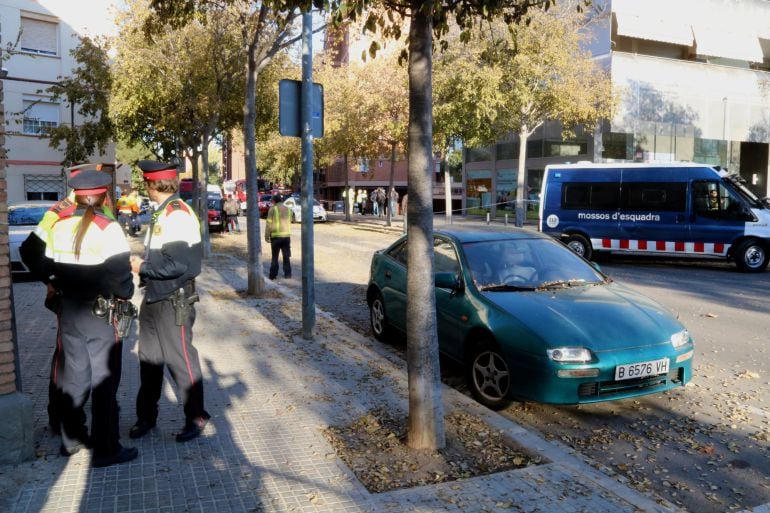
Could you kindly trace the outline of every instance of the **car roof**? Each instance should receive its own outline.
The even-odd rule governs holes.
[[[434,233],[451,237],[462,243],[523,239],[550,239],[553,237],[527,229],[512,227],[488,226],[469,226],[455,225],[450,227],[443,227],[435,229]]]
[[[27,201],[12,202],[8,204],[9,208],[18,208],[43,207],[47,206],[49,207],[55,205],[58,201],[46,200],[25,200]]]

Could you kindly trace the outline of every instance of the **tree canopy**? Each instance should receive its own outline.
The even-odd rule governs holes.
[[[114,128],[109,115],[109,102],[112,80],[107,52],[108,48],[106,41],[83,37],[71,53],[77,64],[71,75],[62,79],[47,90],[54,101],[66,100],[71,106],[73,114],[72,123],[43,128],[41,136],[49,137],[49,145],[53,148],[64,146],[62,165],[67,166],[86,161],[97,152],[101,155],[105,152],[106,147],[114,138]],[[75,111],[82,117],[79,125],[74,122]]]
[[[498,20],[472,31],[462,51],[453,48],[439,56],[440,66],[438,116],[446,133],[460,136],[468,146],[488,145],[515,133],[519,136],[519,167],[517,193],[517,225],[522,226],[524,214],[523,204],[526,187],[526,161],[527,139],[548,120],[560,121],[565,136],[571,135],[577,124],[589,130],[601,120],[610,118],[616,102],[608,73],[596,62],[585,48],[590,33],[583,29],[597,17],[607,14],[601,11],[577,11],[574,1],[566,3],[548,12],[532,12],[527,23],[508,25]]]

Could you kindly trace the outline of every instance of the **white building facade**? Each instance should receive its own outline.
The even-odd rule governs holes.
[[[0,3],[0,32],[3,47],[18,40],[15,50],[3,63],[4,73],[4,106],[6,118],[5,132],[8,202],[42,199],[61,199],[66,192],[66,177],[62,167],[63,151],[49,147],[48,140],[38,137],[44,127],[65,124],[79,124],[84,121],[77,113],[77,104],[73,107],[66,101],[54,102],[46,90],[55,82],[69,75],[76,64],[69,52],[79,44],[78,31],[56,14],[55,9],[66,10],[71,7],[68,2],[47,2],[48,8],[35,1],[21,0],[5,0]],[[115,163],[115,145],[110,144],[103,155],[92,155],[91,162]]]
[[[528,186],[537,191],[545,164],[589,160],[596,162],[695,162],[721,166],[740,173],[761,197],[770,195],[768,147],[770,142],[770,2],[763,0],[597,0],[593,3],[605,6],[607,13],[594,27],[593,54],[610,72],[614,90],[620,94],[620,104],[615,116],[593,134],[581,134],[573,141],[560,140],[558,123],[548,123],[528,142]],[[499,197],[515,195],[517,143],[515,138],[489,149],[468,151],[466,175],[469,209],[477,205],[493,211]]]

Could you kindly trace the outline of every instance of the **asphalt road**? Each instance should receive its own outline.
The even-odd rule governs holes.
[[[595,462],[598,467],[642,491],[668,500],[692,512],[711,513],[740,510],[770,502],[770,334],[770,270],[759,274],[739,274],[731,264],[719,262],[612,257],[599,262],[603,270],[613,278],[663,303],[683,321],[693,334],[696,344],[693,382],[686,387],[665,394],[579,407],[552,406],[517,402],[502,412],[525,426],[540,431],[545,437],[560,440]],[[315,303],[345,321],[353,330],[370,333],[365,293],[372,251],[386,247],[399,236],[395,233],[331,222],[314,226]],[[300,225],[295,225],[293,256],[295,269],[301,268]],[[444,380],[462,389],[462,377],[447,365]],[[288,283],[299,289],[300,279]]]

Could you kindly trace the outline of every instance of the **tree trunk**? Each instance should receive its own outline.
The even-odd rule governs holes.
[[[204,259],[210,258],[211,252],[211,248],[210,233],[208,223],[208,177],[209,173],[208,154],[208,146],[210,134],[209,129],[206,128],[202,137],[202,150],[201,154],[202,158],[202,180],[204,189],[203,194],[203,216],[201,219],[203,247],[203,255]]]
[[[527,125],[523,124],[519,134],[519,156],[518,165],[516,201],[516,227],[523,227],[526,216],[526,212],[527,206],[525,200],[527,179],[526,181],[526,167],[527,141],[530,134],[527,129]]]
[[[393,207],[395,203],[391,199],[394,189],[394,178],[396,158],[396,142],[391,142],[391,150],[390,169],[388,193],[386,198],[387,212],[387,226],[392,226]]]
[[[202,217],[203,213],[201,207],[200,196],[201,198],[199,176],[200,176],[198,162],[199,156],[200,154],[195,143],[190,153],[190,157],[192,169],[192,205],[199,219],[203,220],[206,217]]]
[[[351,196],[349,184],[348,161],[348,154],[346,151],[343,155],[344,189],[344,195],[343,193],[344,200],[345,220],[349,222],[352,220],[351,215],[353,202],[356,200]]]
[[[247,242],[248,252],[247,273],[248,277],[247,294],[260,297],[264,290],[264,279],[261,262],[261,238],[258,204],[258,179],[256,161],[256,153],[255,128],[256,116],[255,95],[257,75],[258,74],[255,53],[256,41],[247,45],[246,98],[244,109],[244,126],[243,130],[247,201]]]
[[[413,0],[409,40],[409,100],[408,169],[408,217],[407,329],[407,355],[409,410],[407,444],[412,449],[436,450],[445,447],[445,439],[439,366],[435,306],[432,196],[432,18],[422,11],[422,0]]]

